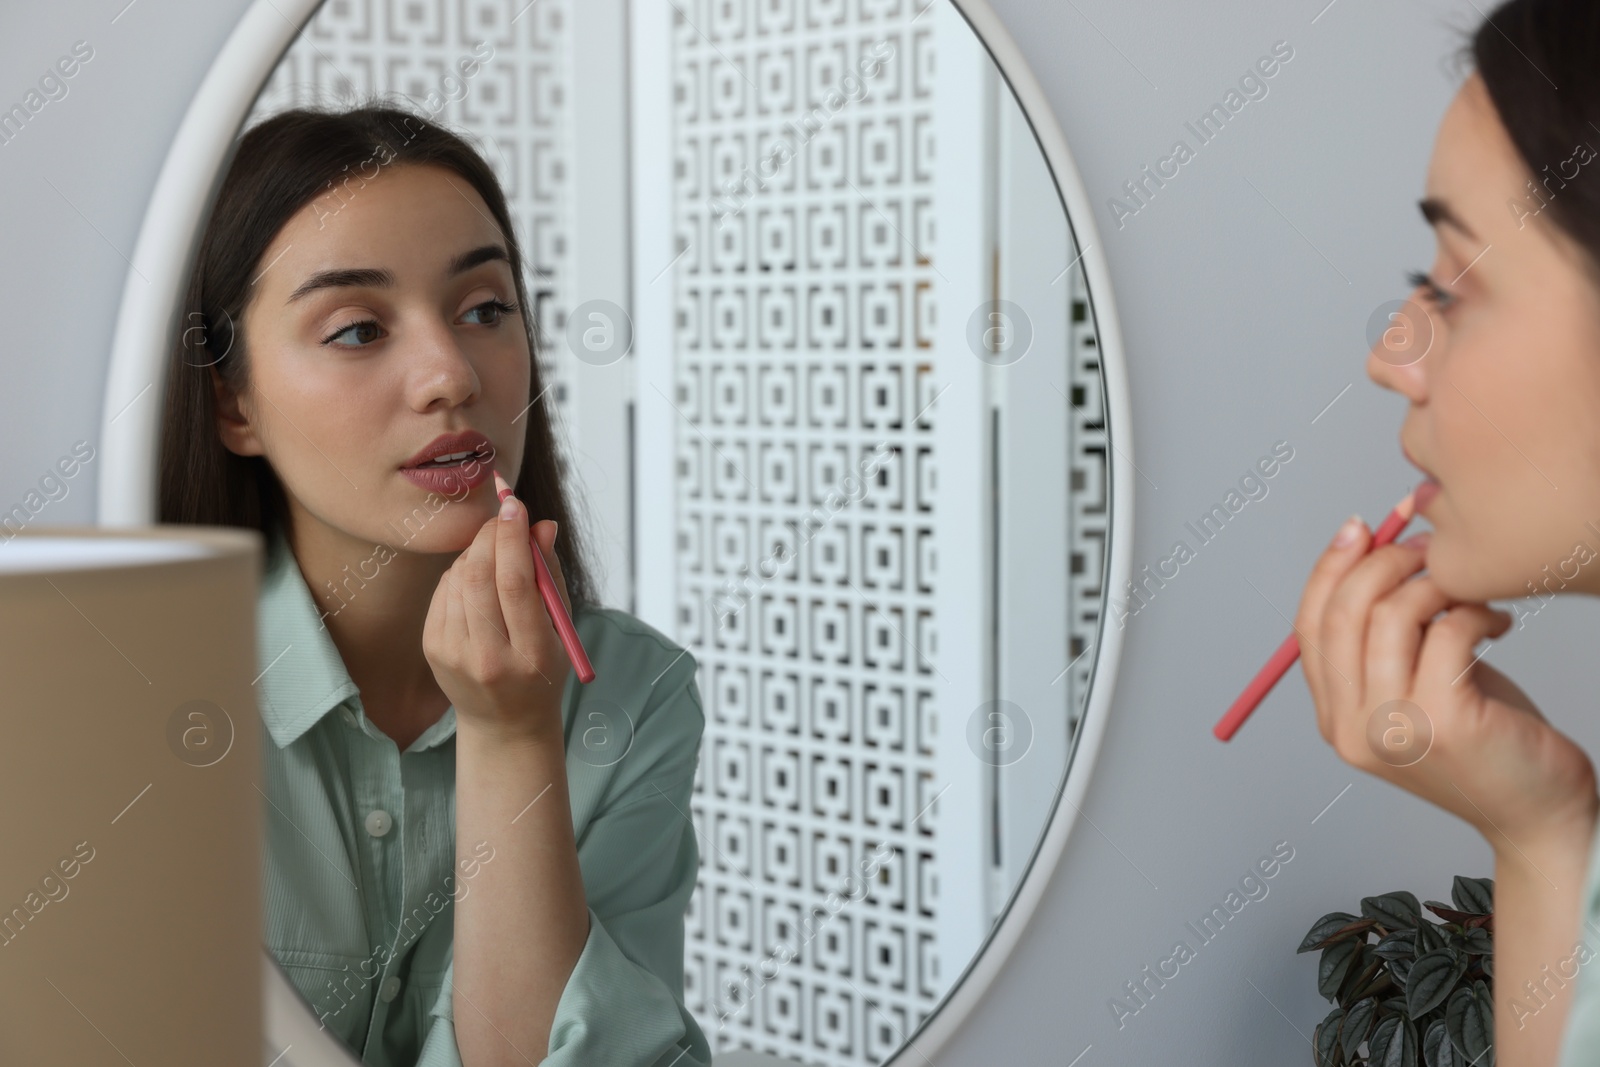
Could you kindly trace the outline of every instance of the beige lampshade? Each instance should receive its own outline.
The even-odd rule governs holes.
[[[256,532],[190,525],[123,529],[38,528],[0,542],[0,986],[0,1063],[24,1065],[212,1067],[261,1063],[261,1013],[259,720],[252,681],[258,673],[255,618],[263,544]]]

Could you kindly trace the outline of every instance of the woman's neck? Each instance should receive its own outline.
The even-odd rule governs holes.
[[[422,634],[437,585],[456,556],[408,552],[385,544],[361,542],[314,520],[302,523],[289,534],[291,550],[319,613],[361,697],[365,714],[403,750],[444,713],[450,702],[439,687],[422,650]]]

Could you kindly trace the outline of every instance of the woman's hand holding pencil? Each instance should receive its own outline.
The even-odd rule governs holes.
[[[1345,761],[1436,804],[1474,826],[1500,852],[1556,837],[1586,839],[1596,823],[1595,769],[1584,751],[1547,722],[1526,694],[1506,676],[1473,654],[1479,641],[1504,635],[1513,620],[1510,613],[1452,599],[1425,572],[1428,534],[1370,549],[1366,525],[1352,518],[1318,561],[1304,589],[1294,626],[1307,649],[1301,664],[1315,704],[1320,734]]]
[[[1315,704],[1320,733],[1343,760],[1452,812],[1479,830],[1498,852],[1556,839],[1587,841],[1596,823],[1596,771],[1584,751],[1549,724],[1520,687],[1472,652],[1481,640],[1504,635],[1512,620],[1509,613],[1449,598],[1425,572],[1428,533],[1390,544],[1411,518],[1412,495],[1408,495],[1373,535],[1356,516],[1348,521],[1317,562],[1305,586],[1291,635],[1213,731],[1226,741],[1298,656]]]
[[[545,519],[529,530],[527,512],[506,486],[501,505],[511,513],[492,516],[440,579],[425,621],[423,651],[443,692],[450,698],[460,720],[472,720],[503,738],[560,742],[562,735],[561,700],[569,668],[569,656],[557,617],[570,628],[570,602],[555,549],[556,524]],[[583,670],[594,677],[580,643],[576,645]],[[539,575],[539,564],[545,564],[545,579]]]
[[[533,530],[529,534],[538,589],[565,652],[581,683],[587,684],[593,680],[595,675],[571,617],[570,604],[563,577],[559,589],[544,557],[555,559],[558,570],[560,563],[553,550],[556,524],[551,521],[548,544],[541,548],[534,540]],[[513,495],[511,487],[496,470],[494,476],[498,498],[501,504],[501,519],[508,518],[506,500]]]

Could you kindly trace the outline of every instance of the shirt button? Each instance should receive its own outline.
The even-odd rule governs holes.
[[[380,998],[384,1003],[392,1002],[399,993],[401,983],[398,977],[390,976],[382,983],[379,993]]]
[[[350,726],[355,728],[358,724],[358,721],[353,711],[347,707],[341,708],[343,720]]]
[[[365,819],[365,827],[370,834],[375,837],[382,837],[388,832],[392,825],[392,817],[385,811],[380,808],[369,813]]]

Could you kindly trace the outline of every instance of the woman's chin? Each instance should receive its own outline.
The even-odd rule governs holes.
[[[1436,586],[1453,599],[1462,600],[1470,599],[1469,591],[1481,583],[1482,576],[1472,573],[1470,568],[1464,572],[1458,565],[1447,544],[1441,545],[1439,533],[1434,530],[1425,553],[1425,571]]]
[[[1462,603],[1480,603],[1526,596],[1525,580],[1520,575],[1493,567],[1483,554],[1461,553],[1448,537],[1442,537],[1434,530],[1426,552],[1426,572],[1437,587],[1454,601]]]
[[[457,554],[470,547],[485,523],[494,516],[492,510],[485,506],[452,503],[433,514],[422,508],[400,520],[385,527],[377,537],[399,551],[420,554]]]
[[[445,554],[458,554],[470,548],[484,523],[480,522],[466,529],[447,531],[437,531],[433,537],[426,542],[419,538],[415,551]],[[492,516],[484,516],[485,523]]]

